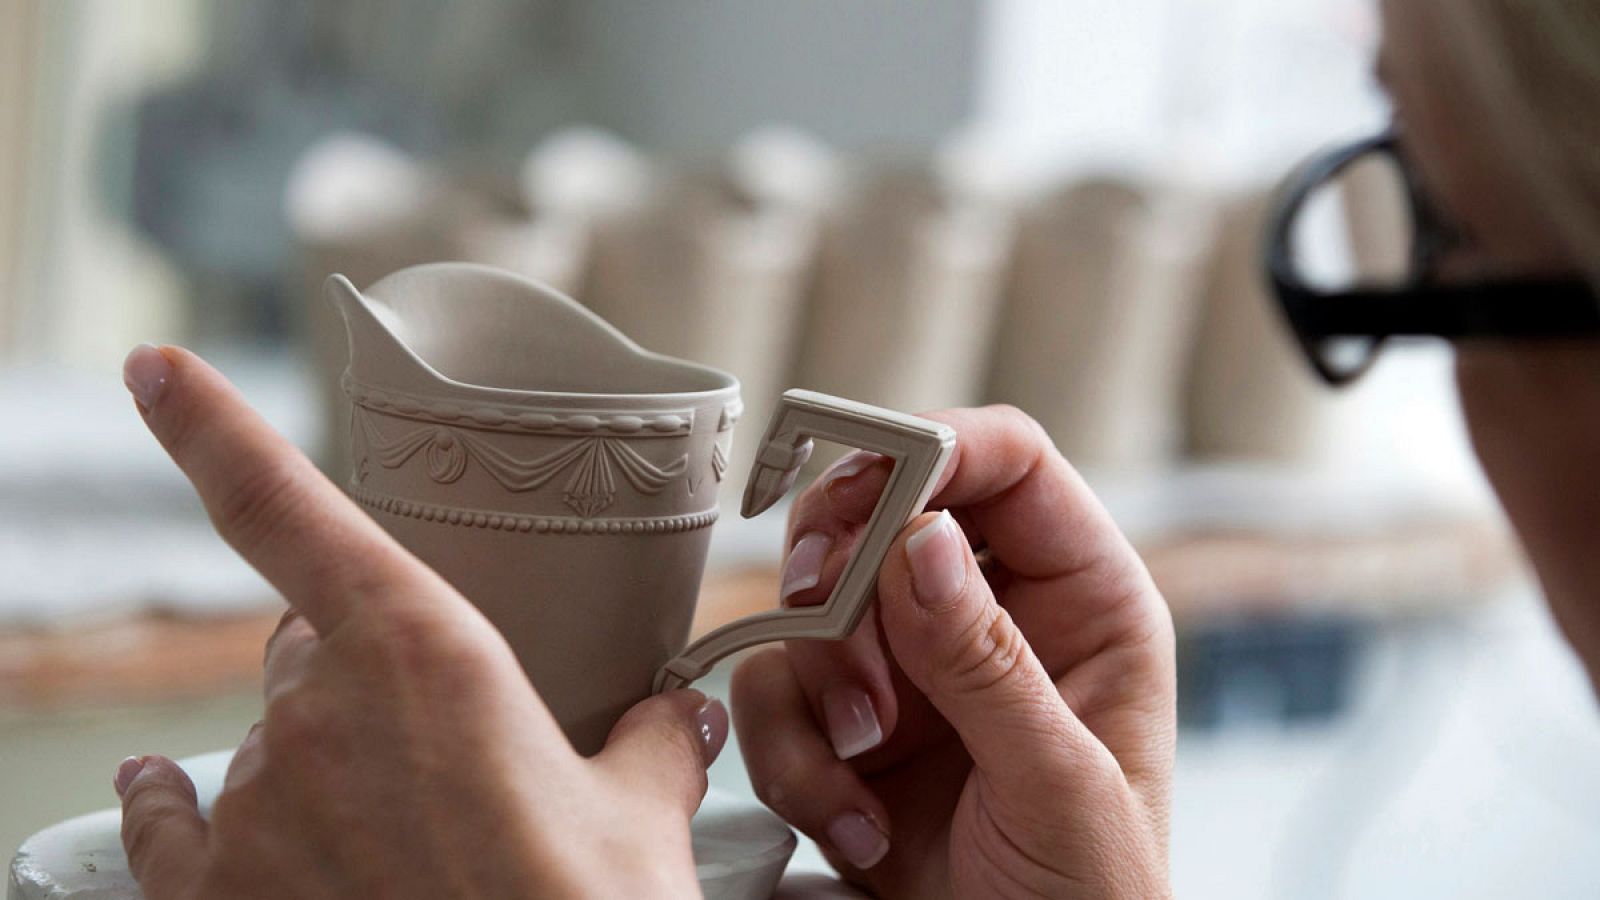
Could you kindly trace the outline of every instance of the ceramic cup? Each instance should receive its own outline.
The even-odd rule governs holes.
[[[341,384],[350,404],[351,469],[346,488],[396,539],[468,597],[506,637],[533,683],[580,753],[595,753],[620,715],[650,692],[657,669],[683,649],[688,636],[735,425],[741,411],[738,380],[724,372],[648,352],[566,296],[509,273],[470,264],[442,263],[403,269],[359,292],[342,275],[329,278],[325,292],[344,316],[351,356]]]

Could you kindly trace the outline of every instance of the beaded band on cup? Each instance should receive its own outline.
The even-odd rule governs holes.
[[[580,435],[599,434],[648,437],[685,435],[692,432],[695,420],[694,407],[666,411],[536,410],[477,402],[470,403],[378,389],[357,382],[347,373],[341,378],[341,386],[355,405],[397,416],[425,421],[540,434]]]
[[[718,520],[718,510],[714,508],[703,512],[675,516],[587,519],[569,516],[547,516],[474,510],[405,500],[380,494],[351,485],[346,489],[354,500],[364,506],[381,512],[444,524],[528,533],[553,534],[667,534],[691,531],[711,526]]]

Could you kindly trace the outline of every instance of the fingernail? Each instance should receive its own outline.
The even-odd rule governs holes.
[[[795,594],[815,587],[820,581],[823,565],[832,542],[828,536],[819,532],[811,532],[802,537],[791,550],[783,573],[780,591],[780,599],[785,604]]]
[[[168,382],[171,372],[171,364],[158,348],[150,344],[139,344],[129,353],[125,360],[123,369],[124,383],[142,410],[147,411],[153,408]]]
[[[826,690],[823,695],[822,704],[830,739],[838,759],[846,760],[875,747],[882,741],[882,731],[871,699],[866,692],[856,686],[840,686]]]
[[[827,827],[826,831],[830,843],[853,866],[859,869],[867,869],[878,863],[889,850],[889,839],[867,816],[857,812],[847,812],[836,817]]]
[[[965,539],[949,511],[941,511],[938,517],[924,526],[907,540],[906,548],[916,599],[924,608],[936,609],[949,605],[965,586],[967,574]]]
[[[133,781],[145,766],[145,758],[130,756],[120,763],[115,773],[113,781],[115,790],[119,798],[123,796]]]
[[[835,483],[851,478],[885,458],[881,454],[863,450],[856,450],[840,459],[827,469],[819,479],[825,490],[831,490]]]
[[[696,715],[697,727],[702,743],[702,755],[706,766],[711,765],[719,755],[725,744],[729,729],[729,716],[725,707],[720,701],[713,698],[708,700],[698,708]]]

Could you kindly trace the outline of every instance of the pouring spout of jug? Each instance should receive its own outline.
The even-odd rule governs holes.
[[[368,383],[420,388],[432,380],[425,366],[406,345],[402,338],[403,324],[390,308],[372,303],[343,275],[333,274],[324,283],[324,297],[340,314],[345,326],[349,365],[346,374],[355,373]]]

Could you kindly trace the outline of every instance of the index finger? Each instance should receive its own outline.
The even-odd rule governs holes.
[[[310,463],[304,455],[265,422],[222,375],[185,349],[144,345],[129,353],[123,375],[150,430],[193,484],[220,535],[324,635],[352,616],[381,614],[384,608],[418,594],[417,588],[438,577],[405,551]]]

